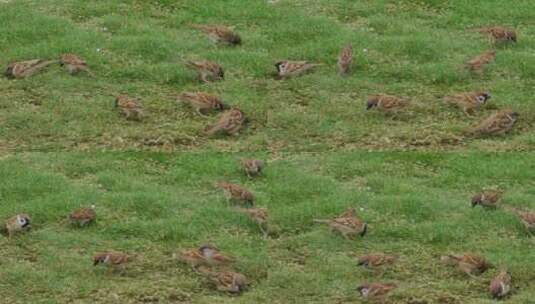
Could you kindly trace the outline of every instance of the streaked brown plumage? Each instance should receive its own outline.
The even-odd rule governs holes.
[[[261,174],[265,164],[264,161],[255,159],[242,159],[240,162],[242,167],[249,178],[250,177],[255,177],[260,175]]]
[[[252,220],[256,223],[257,223],[262,232],[263,232],[264,236],[267,236],[269,232],[268,229],[268,218],[269,218],[267,209],[265,208],[249,208],[245,209],[241,208],[238,208],[237,211],[245,214]]]
[[[179,253],[177,257],[181,262],[188,264],[195,268],[202,265],[211,266],[216,266],[227,265],[234,262],[236,259],[223,255],[218,248],[213,245],[209,244],[205,244],[198,248],[185,250]]]
[[[217,111],[222,111],[227,108],[222,99],[217,95],[204,92],[184,92],[179,95],[178,99],[183,102],[188,103],[192,107],[202,116],[208,112]]]
[[[394,263],[396,261],[396,257],[391,255],[387,255],[383,253],[373,253],[371,254],[367,254],[362,256],[358,258],[358,265],[361,266],[372,268],[386,265],[390,265]]]
[[[203,32],[213,41],[217,43],[222,43],[230,45],[237,45],[241,44],[241,37],[237,34],[230,28],[226,26],[220,25],[192,25],[192,27]]]
[[[10,63],[7,67],[4,73],[6,77],[13,79],[22,79],[31,76],[40,71],[44,68],[52,64],[58,62],[54,60],[47,61],[49,60],[36,59],[31,60]]]
[[[378,94],[376,95],[372,95],[368,97],[367,104],[367,110],[371,109],[376,108],[382,112],[387,113],[395,113],[405,108],[409,105],[409,101],[399,97],[385,94]]]
[[[522,210],[512,207],[507,207],[505,208],[515,214],[530,233],[535,233],[535,212]]]
[[[95,221],[96,217],[96,213],[94,209],[94,205],[90,208],[80,208],[75,210],[69,215],[69,219],[71,223],[71,224],[75,224],[80,226],[81,227],[82,227]]]
[[[473,112],[486,104],[486,103],[491,97],[490,93],[485,91],[474,91],[470,92],[465,92],[447,96],[443,99],[447,103],[453,105],[463,110],[466,115],[471,116],[475,113]]]
[[[494,190],[484,190],[472,197],[471,201],[472,207],[479,205],[486,208],[490,208],[493,209],[497,207],[498,202],[501,198],[503,194],[502,192]]]
[[[492,297],[498,299],[502,299],[510,293],[511,289],[511,283],[512,279],[510,273],[506,270],[501,270],[499,274],[492,280],[489,286],[489,291]]]
[[[100,252],[95,254],[93,258],[93,265],[95,266],[101,264],[105,265],[111,269],[119,268],[123,270],[129,261],[129,256],[125,253],[113,251],[107,251],[105,252]]]
[[[296,61],[284,60],[276,63],[275,66],[277,68],[278,76],[281,78],[287,78],[295,76],[299,76],[311,71],[314,68],[321,64],[317,64],[309,63],[306,61]]]
[[[5,229],[7,233],[9,238],[11,238],[16,234],[20,233],[25,232],[31,229],[31,218],[26,214],[18,214],[14,216],[13,216],[6,221],[5,224]]]
[[[350,72],[352,63],[353,61],[353,49],[351,44],[349,44],[343,48],[339,56],[338,60],[338,64],[339,74],[342,75],[346,75]]]
[[[208,135],[214,135],[218,134],[227,135],[237,135],[247,122],[247,120],[243,112],[237,107],[234,107],[229,110],[222,113],[217,122],[213,124],[206,127],[204,132]]]
[[[94,76],[94,75],[88,67],[86,61],[77,55],[68,53],[66,54],[62,54],[60,58],[60,64],[65,67],[69,74],[74,75],[80,73],[78,72],[84,71],[90,75],[90,76]]]
[[[469,131],[470,134],[477,135],[503,135],[511,130],[518,119],[519,113],[515,112],[510,109],[505,109],[493,114],[487,118],[483,120],[476,126]]]
[[[355,208],[348,208],[346,211],[337,217],[331,220],[320,220],[316,219],[313,221],[320,223],[327,223],[332,230],[340,233],[346,238],[352,238],[358,235],[363,236],[367,233],[367,225],[364,221],[357,217]]]
[[[238,295],[245,291],[247,288],[247,278],[242,274],[237,272],[229,271],[213,271],[204,267],[199,267],[200,272],[208,276],[215,285],[218,291],[227,292]]]
[[[120,95],[116,97],[115,103],[115,107],[120,110],[121,114],[125,116],[127,120],[131,120],[140,121],[143,119],[144,115],[142,107],[137,99],[132,98],[126,95]]]
[[[375,300],[382,300],[393,290],[398,287],[393,283],[364,283],[357,287],[357,290],[361,296],[366,299]]]
[[[253,206],[255,199],[254,195],[248,190],[242,186],[235,184],[222,181],[216,182],[216,186],[225,191],[226,198],[234,202],[242,204],[246,206]]]
[[[441,260],[444,264],[456,267],[468,275],[472,276],[475,275],[479,275],[483,273],[487,270],[492,266],[484,257],[470,253],[466,253],[462,255],[446,255],[441,257]]]
[[[494,50],[489,50],[475,57],[467,62],[467,68],[471,71],[479,73],[482,73],[485,67],[486,66],[495,60],[496,56],[496,51]]]
[[[517,42],[517,35],[515,31],[501,26],[493,26],[489,27],[485,27],[477,29],[475,30],[480,33],[485,34],[495,43],[508,42]]]
[[[186,67],[196,71],[201,82],[208,83],[225,79],[224,78],[224,71],[222,67],[218,64],[214,62],[210,61],[186,61],[185,63]]]

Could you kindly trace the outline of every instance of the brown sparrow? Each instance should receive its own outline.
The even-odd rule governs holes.
[[[204,267],[199,268],[199,270],[210,278],[215,285],[218,291],[227,292],[234,294],[240,294],[247,289],[247,278],[243,274],[231,271],[212,271]]]
[[[398,286],[393,283],[385,283],[387,284],[379,283],[365,283],[357,287],[357,290],[361,296],[366,299],[375,300],[384,300],[388,294]]]
[[[372,95],[368,97],[367,104],[367,110],[371,109],[376,108],[380,111],[386,113],[396,113],[409,105],[409,101],[396,96],[389,95],[383,94],[379,94],[377,95]]]
[[[357,217],[355,208],[348,208],[346,211],[337,217],[331,220],[320,220],[316,219],[313,221],[320,223],[328,223],[328,224],[332,231],[336,231],[342,234],[346,238],[351,238],[358,235],[363,236],[367,233],[367,224],[359,218]]]
[[[350,71],[353,60],[353,49],[351,44],[348,44],[347,46],[343,48],[339,56],[338,60],[338,64],[339,74],[342,75],[347,75]]]
[[[125,270],[126,265],[129,261],[129,258],[127,254],[121,252],[109,251],[104,252],[100,252],[95,254],[93,258],[93,265],[95,266],[101,264],[106,265],[110,269],[114,269],[112,270],[118,269]]]
[[[195,70],[198,74],[200,81],[207,83],[225,79],[224,78],[224,71],[222,67],[218,64],[214,62],[210,61],[188,61],[184,64],[189,68]]]
[[[90,70],[87,65],[86,61],[77,55],[68,53],[66,54],[61,55],[60,60],[60,64],[65,67],[69,74],[73,75],[77,74],[82,71],[84,71],[90,75],[90,76],[94,77],[94,75]]]
[[[247,122],[247,118],[245,117],[243,112],[237,107],[234,107],[229,110],[222,113],[217,122],[213,124],[206,127],[204,132],[208,135],[222,134],[225,135],[237,135]]]
[[[240,208],[235,210],[237,210],[237,211],[245,214],[252,220],[257,223],[262,232],[263,232],[264,236],[268,236],[268,212],[266,208],[248,208],[246,209]]]
[[[521,210],[516,208],[507,207],[505,208],[511,211],[520,219],[522,223],[530,233],[535,233],[535,212]]]
[[[237,34],[230,28],[222,25],[192,25],[192,27],[203,32],[213,41],[217,43],[222,43],[230,45],[241,45],[241,37]]]
[[[385,265],[390,265],[394,263],[396,259],[396,257],[382,253],[372,253],[374,254],[370,254],[364,255],[358,258],[358,265],[366,267],[373,268]]]
[[[441,261],[446,265],[455,266],[465,273],[470,276],[479,275],[483,273],[487,270],[492,266],[485,258],[480,256],[468,253],[461,255],[446,255],[441,257]]]
[[[469,61],[467,63],[467,67],[470,71],[475,72],[482,73],[484,69],[484,67],[494,61],[496,57],[496,51],[494,50],[489,50],[475,57]]]
[[[489,291],[493,298],[500,299],[501,299],[507,296],[511,290],[511,281],[512,279],[510,274],[505,270],[501,270],[499,274],[492,280],[489,286]]]
[[[284,60],[276,63],[275,66],[277,70],[279,78],[287,78],[295,76],[299,76],[306,73],[310,71],[321,64],[313,64],[306,61],[294,61]]]
[[[13,79],[22,79],[33,75],[49,65],[58,62],[54,60],[49,61],[40,59],[35,59],[31,60],[10,63],[4,73],[6,77]]]
[[[488,208],[495,209],[497,206],[498,202],[502,196],[502,192],[494,190],[485,190],[473,196],[471,200],[472,207],[479,205],[483,207]]]
[[[213,245],[209,244],[205,244],[198,248],[185,250],[179,253],[178,258],[182,262],[190,265],[195,268],[202,265],[211,266],[217,266],[226,265],[234,262],[236,259],[223,255],[218,248]]]
[[[469,131],[469,133],[477,135],[502,135],[510,131],[513,127],[519,117],[519,113],[515,112],[510,109],[506,109],[498,112],[483,120],[476,126]]]
[[[96,213],[94,209],[94,205],[90,208],[82,208],[74,210],[69,216],[69,221],[73,224],[83,227],[95,221],[96,217]]]
[[[251,178],[252,177],[259,176],[261,173],[263,169],[265,164],[264,161],[255,159],[242,159],[241,162],[242,167],[247,175],[247,176]]]
[[[8,235],[8,238],[12,239],[12,236],[18,233],[25,232],[31,229],[31,218],[26,214],[18,214],[8,219],[5,224],[5,229]]]
[[[204,116],[205,112],[218,111],[222,111],[228,107],[223,103],[221,98],[217,95],[212,94],[204,92],[185,92],[180,94],[178,98],[181,101],[187,103],[196,110],[199,115]]]
[[[447,103],[455,106],[463,110],[466,115],[471,116],[474,114],[474,110],[478,109],[484,105],[491,97],[490,93],[483,91],[475,91],[469,92],[460,93],[453,95],[444,97],[444,101]]]
[[[142,120],[144,115],[142,107],[139,103],[139,101],[135,99],[125,95],[119,95],[115,101],[115,107],[120,109],[121,114],[125,116],[127,120],[133,120],[138,121]]]
[[[491,40],[495,43],[500,42],[498,43],[505,42],[517,42],[517,35],[515,31],[501,26],[493,26],[491,27],[485,27],[477,29],[476,30],[477,32],[488,35]]]
[[[227,199],[237,203],[245,204],[243,205],[247,206],[253,206],[255,199],[254,195],[247,189],[239,185],[221,181],[216,183],[216,186],[224,190]]]

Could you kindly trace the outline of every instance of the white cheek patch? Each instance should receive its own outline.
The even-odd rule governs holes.
[[[369,289],[367,288],[365,288],[361,290],[361,293],[363,297],[367,297],[369,294]]]

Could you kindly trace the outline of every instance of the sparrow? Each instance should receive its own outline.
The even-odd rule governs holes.
[[[358,265],[366,267],[373,268],[386,265],[390,265],[394,263],[396,259],[396,257],[382,253],[372,253],[374,254],[370,254],[364,255],[358,258]]]
[[[60,64],[65,67],[65,68],[69,74],[73,75],[77,74],[82,71],[84,71],[90,75],[90,76],[94,77],[94,75],[90,70],[87,65],[86,61],[77,55],[68,53],[66,54],[62,54],[60,58]]]
[[[269,231],[268,230],[268,212],[266,208],[249,208],[245,209],[241,208],[238,208],[237,211],[245,214],[252,220],[257,223],[262,232],[263,232],[264,236],[267,236]]]
[[[9,64],[4,73],[7,78],[14,79],[22,79],[33,75],[41,70],[46,67],[52,64],[58,62],[54,60],[47,61],[49,60],[35,59],[31,60],[16,62]]]
[[[500,42],[498,43],[507,42],[512,42],[516,43],[517,41],[517,35],[515,31],[501,26],[493,26],[489,27],[485,27],[476,29],[474,30],[480,33],[485,34],[495,43]]]
[[[441,257],[441,261],[446,265],[455,266],[465,273],[470,276],[479,275],[483,273],[487,270],[492,266],[485,258],[480,256],[468,253],[461,255],[446,255]]]
[[[494,50],[489,50],[475,57],[467,62],[467,67],[470,71],[475,72],[482,73],[485,66],[489,64],[495,60],[496,56],[496,51]]]
[[[387,284],[379,283],[364,283],[357,287],[357,290],[362,297],[366,299],[377,300],[382,300],[393,290],[398,286],[393,283],[385,283]]]
[[[241,45],[241,37],[237,34],[230,28],[222,25],[192,25],[193,28],[201,31],[207,35],[211,40],[217,43],[221,43],[231,45]]]
[[[258,176],[261,174],[265,164],[264,161],[255,159],[242,159],[241,161],[241,165],[248,177],[253,177]]]
[[[456,95],[447,96],[444,98],[444,102],[455,106],[463,110],[463,111],[467,116],[471,116],[474,114],[474,110],[478,109],[484,105],[491,97],[490,93],[485,91],[473,91],[471,92],[467,92],[455,94]]]
[[[246,206],[252,207],[254,204],[255,198],[253,194],[248,190],[240,185],[229,183],[222,181],[216,183],[216,186],[223,190],[224,190],[227,199],[236,203],[240,203]]]
[[[304,74],[310,71],[321,64],[317,64],[309,63],[306,61],[296,61],[284,60],[276,63],[275,64],[279,78],[287,78],[295,76],[299,76]]]
[[[337,217],[331,220],[321,220],[315,219],[314,222],[323,223],[328,223],[328,224],[332,231],[336,231],[342,234],[346,239],[351,238],[357,235],[364,236],[367,231],[367,224],[363,221],[357,217],[355,208],[350,207],[343,213]]]
[[[350,71],[353,60],[353,49],[351,44],[349,44],[343,48],[338,58],[338,64],[339,74],[342,75],[347,75]]]
[[[217,122],[213,124],[206,127],[204,132],[208,135],[222,134],[225,135],[237,135],[239,132],[245,125],[248,121],[243,112],[237,107],[234,107],[229,110],[222,113]]]
[[[144,114],[141,106],[137,100],[128,96],[124,95],[119,95],[115,101],[115,107],[120,109],[121,114],[125,116],[127,120],[131,120],[140,121],[143,119]]]
[[[501,299],[507,296],[511,290],[511,280],[512,280],[511,276],[509,272],[505,270],[501,270],[499,274],[491,281],[489,287],[489,291],[492,297],[496,299]]]
[[[93,257],[93,265],[96,266],[100,264],[106,265],[110,269],[118,269],[125,270],[126,265],[129,261],[129,258],[127,254],[121,252],[109,251],[102,252],[96,253]]]
[[[217,290],[223,292],[228,292],[236,295],[240,294],[247,289],[247,278],[243,274],[231,271],[215,271],[215,272],[203,267],[198,269],[204,274],[208,276],[216,286]]]
[[[385,113],[396,113],[409,105],[409,101],[396,96],[389,95],[383,94],[379,94],[377,95],[372,95],[368,97],[366,110],[369,110],[375,108]]]
[[[516,208],[508,207],[505,208],[511,211],[519,218],[522,223],[530,233],[535,233],[535,212],[521,210]]]
[[[515,112],[510,109],[506,109],[498,112],[483,120],[476,126],[469,131],[470,134],[479,135],[502,135],[510,131],[513,127],[519,117],[519,113]]]
[[[203,265],[210,266],[216,266],[227,265],[236,261],[234,260],[236,259],[223,255],[218,248],[213,245],[209,244],[205,244],[198,248],[185,250],[179,253],[178,258],[181,262],[191,265],[195,269],[199,266]]]
[[[185,65],[189,68],[196,71],[200,80],[205,83],[207,83],[224,79],[224,71],[222,67],[218,64],[214,62],[210,61],[186,61]]]
[[[485,208],[488,208],[495,209],[497,206],[498,201],[500,200],[502,196],[502,192],[494,190],[485,190],[477,194],[472,197],[471,202],[472,207],[479,205]]]
[[[5,224],[5,229],[8,235],[8,238],[11,239],[14,235],[18,233],[25,232],[31,229],[31,218],[26,214],[18,214],[8,219]]]
[[[91,208],[83,208],[77,209],[71,212],[69,216],[69,221],[70,219],[71,224],[75,224],[81,226],[79,227],[83,227],[95,221],[96,217],[96,213],[94,209],[96,207],[92,206]]]
[[[187,103],[196,110],[199,115],[204,116],[206,112],[218,111],[222,111],[228,108],[228,107],[222,100],[218,95],[216,95],[204,92],[185,92],[179,95],[178,100],[182,102]]]

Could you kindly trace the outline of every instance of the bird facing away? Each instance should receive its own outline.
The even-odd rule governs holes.
[[[32,76],[46,67],[52,64],[58,62],[54,60],[47,61],[49,60],[36,59],[31,60],[17,62],[14,62],[8,65],[4,73],[7,78],[14,79],[21,79]]]
[[[222,181],[216,183],[217,187],[223,190],[228,200],[250,207],[254,205],[255,198],[253,194],[248,190],[242,186],[235,184]]]
[[[118,95],[115,100],[115,107],[119,109],[121,114],[128,120],[140,121],[143,119],[144,115],[142,107],[137,99],[132,98],[126,95]]]
[[[185,66],[197,72],[200,82],[208,83],[225,79],[224,78],[224,71],[222,67],[218,64],[214,62],[210,61],[186,61]]]
[[[397,285],[393,283],[385,283],[387,284],[379,283],[364,283],[357,287],[357,291],[358,291],[362,298],[373,300],[384,300],[389,293],[397,287]]]
[[[236,208],[237,211],[247,215],[247,216],[257,224],[265,236],[267,236],[269,232],[268,229],[268,218],[269,218],[267,209],[265,208],[246,208],[248,209],[240,208]]]
[[[223,101],[220,96],[204,92],[184,92],[178,96],[178,100],[185,103],[189,104],[193,108],[194,108],[199,115],[203,116],[209,112],[218,111],[222,111],[228,108]]]
[[[375,108],[384,113],[392,114],[390,113],[396,113],[405,108],[409,105],[409,101],[396,96],[389,95],[385,94],[380,94],[376,95],[372,95],[368,97],[366,110],[369,110]]]
[[[83,71],[87,73],[91,76],[94,77],[94,75],[88,67],[86,61],[77,55],[68,53],[66,54],[62,54],[60,58],[60,64],[65,67],[65,68],[69,74],[74,75],[79,73]]]
[[[111,251],[102,252],[96,253],[93,257],[93,265],[96,266],[100,264],[104,265],[113,270],[118,269],[125,270],[126,265],[129,261],[129,257],[126,253]]]
[[[493,114],[487,118],[483,120],[476,126],[469,131],[470,134],[477,135],[485,135],[489,136],[498,135],[503,135],[511,130],[518,119],[519,115],[520,114],[510,109],[505,109],[500,111]]]
[[[5,223],[5,229],[8,235],[9,240],[10,239],[16,234],[20,233],[25,232],[31,229],[31,218],[26,214],[18,214],[8,219]]]
[[[511,283],[512,279],[510,273],[506,270],[501,270],[497,276],[492,280],[489,286],[489,291],[492,297],[496,299],[502,299],[510,293],[511,289]]]
[[[351,44],[349,44],[343,48],[338,58],[338,66],[339,74],[341,75],[345,75],[349,74],[353,60],[353,49]]]
[[[467,62],[467,67],[469,71],[476,72],[481,74],[486,66],[494,61],[496,57],[496,51],[494,50],[489,50],[475,57]]]
[[[522,210],[515,208],[510,207],[506,207],[506,208],[517,216],[528,231],[528,232],[532,234],[535,233],[535,212],[528,211]]]
[[[206,244],[197,248],[185,250],[178,254],[178,260],[184,263],[191,265],[195,269],[199,266],[203,265],[210,266],[218,266],[227,265],[231,263],[235,262],[235,259],[224,255],[220,251],[216,246],[210,244]]]
[[[204,132],[208,135],[214,135],[218,134],[227,135],[235,135],[239,134],[239,131],[244,127],[247,122],[247,119],[242,111],[238,107],[234,107],[229,110],[222,113],[217,122],[213,124],[206,127]]]
[[[487,103],[487,102],[491,97],[491,93],[484,91],[474,91],[470,92],[465,92],[452,95],[444,97],[444,102],[448,104],[453,105],[463,110],[464,113],[468,116],[474,115],[474,111],[480,108]]]
[[[96,217],[96,213],[93,205],[91,208],[80,208],[75,210],[71,212],[69,216],[69,220],[73,225],[77,225],[81,227],[83,227],[95,221]]]
[[[502,192],[494,190],[484,190],[472,197],[471,202],[472,207],[479,205],[485,208],[496,209],[497,205],[503,194]]]
[[[475,30],[480,33],[483,34],[487,35],[492,41],[494,43],[512,42],[516,43],[517,41],[517,35],[515,31],[511,29],[500,26],[492,26],[488,27],[484,27],[476,29]]]
[[[343,213],[337,217],[331,220],[321,220],[315,219],[314,222],[323,223],[327,223],[332,231],[335,231],[341,233],[343,237],[347,239],[352,238],[358,235],[363,236],[367,233],[367,224],[359,218],[357,217],[355,208],[350,207]]]
[[[200,267],[199,271],[207,276],[215,285],[217,290],[223,292],[227,292],[232,294],[239,295],[247,289],[247,278],[242,274],[237,272],[229,271],[212,271],[209,269],[204,267]]]
[[[216,43],[220,43],[230,45],[240,45],[242,41],[240,36],[236,33],[230,28],[226,26],[220,25],[192,25],[193,28],[201,31],[209,37],[209,39]]]
[[[461,255],[446,255],[441,257],[441,260],[444,264],[457,267],[459,269],[463,272],[470,276],[479,275],[483,273],[487,270],[492,266],[484,257],[468,253]]]
[[[255,177],[261,175],[263,169],[265,165],[264,161],[256,159],[242,159],[240,162],[243,169],[249,178]]]
[[[383,253],[373,253],[371,254],[367,254],[362,256],[358,258],[358,265],[370,268],[374,268],[382,266],[389,265],[393,264],[396,260],[396,257],[391,255],[387,255]]]
[[[317,64],[309,63],[306,61],[297,61],[283,60],[275,63],[276,70],[277,68],[278,77],[282,79],[284,78],[288,78],[296,76],[299,76],[311,71],[314,68],[321,64]]]

